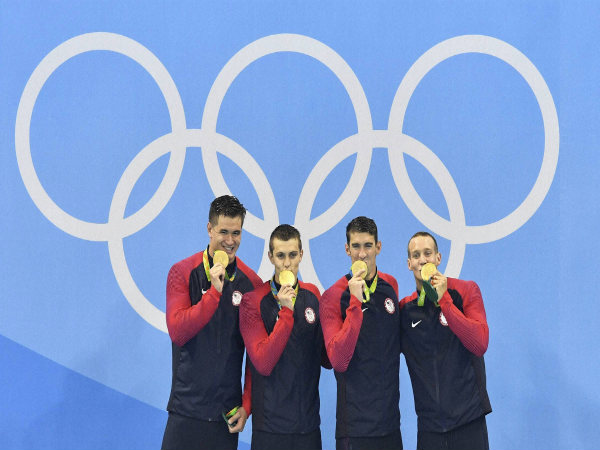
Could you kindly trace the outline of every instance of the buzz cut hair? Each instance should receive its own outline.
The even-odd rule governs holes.
[[[234,218],[240,217],[243,225],[244,219],[246,214],[246,210],[242,203],[238,199],[237,197],[230,195],[224,195],[214,199],[211,203],[209,211],[209,221],[213,226],[217,225],[219,216]]]
[[[302,245],[300,233],[296,228],[288,224],[281,224],[275,228],[271,234],[269,242],[269,251],[272,255],[274,247],[273,244],[274,239],[278,239],[282,241],[288,241],[293,239],[297,239],[299,246],[299,250],[302,250]]]
[[[370,218],[363,216],[358,216],[349,222],[346,228],[346,234],[347,244],[351,243],[350,242],[350,234],[355,232],[360,233],[367,233],[373,236],[377,244],[378,240],[378,234],[377,227],[374,220]]]
[[[428,232],[424,231],[420,231],[416,233],[409,239],[407,246],[407,252],[409,260],[410,258],[410,248],[409,250],[410,243],[414,238],[419,237],[429,237],[433,240],[434,244],[434,249],[436,253],[440,253],[438,251],[438,245],[436,240],[435,237]]]

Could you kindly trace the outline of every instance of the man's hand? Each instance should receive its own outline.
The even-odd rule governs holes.
[[[293,311],[294,311],[294,305],[295,289],[289,285],[285,284],[287,285],[282,286],[277,295],[277,297],[282,307],[286,307]]]
[[[365,275],[366,271],[364,269],[357,272],[348,282],[349,290],[350,294],[362,301],[363,299],[363,293],[366,287],[366,283],[362,277]]]
[[[246,422],[248,417],[247,413],[243,407],[240,407],[238,410],[228,421],[230,425],[236,422],[235,426],[229,426],[229,433],[238,433],[243,431]]]
[[[215,263],[209,272],[212,284],[219,293],[221,293],[223,288],[224,281],[225,269],[220,263]]]
[[[438,271],[430,279],[430,283],[436,291],[438,295],[438,299],[439,301],[447,290],[447,277],[446,277]]]

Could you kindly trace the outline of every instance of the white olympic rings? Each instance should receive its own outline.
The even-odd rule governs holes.
[[[467,244],[491,242],[507,236],[522,226],[539,208],[552,183],[558,161],[559,143],[558,117],[551,94],[541,74],[526,56],[504,41],[481,35],[465,35],[443,41],[426,52],[413,64],[398,87],[391,109],[387,130],[373,130],[370,110],[363,88],[352,70],[340,55],[320,41],[297,34],[277,34],[258,39],[237,52],[221,70],[210,90],[203,113],[201,129],[187,129],[180,95],[167,70],[150,51],[132,39],[114,33],[91,33],[77,36],[61,44],[49,53],[34,70],[21,96],[15,126],[15,143],[18,166],[27,191],[44,216],[63,231],[81,239],[107,242],[112,266],[117,281],[128,302],[141,317],[157,329],[167,332],[164,313],[147,300],[135,283],[128,268],[123,246],[123,238],[136,233],[155,219],[172,197],[181,175],[187,147],[200,147],[208,180],[215,196],[231,193],[220,170],[216,152],[224,154],[245,172],[258,195],[264,220],[249,211],[243,228],[264,240],[267,250],[269,233],[279,222],[277,207],[272,189],[261,167],[245,149],[230,139],[215,131],[222,101],[236,77],[249,65],[267,55],[279,52],[296,52],[310,56],[328,67],[345,87],[355,111],[358,131],[337,144],[324,154],[310,173],[302,189],[296,211],[294,224],[304,236],[303,278],[323,289],[310,256],[310,240],[328,231],[346,215],[358,198],[366,181],[373,148],[387,148],[393,179],[402,198],[413,215],[427,228],[452,242],[445,273],[450,276],[459,276]],[[497,222],[480,226],[467,226],[461,198],[453,179],[440,159],[427,147],[402,131],[405,112],[412,94],[424,76],[439,63],[453,56],[464,53],[482,53],[496,57],[512,66],[526,81],[534,93],[542,114],[545,135],[544,154],[540,172],[532,189],[523,202],[510,214]],[[32,161],[29,138],[31,118],[37,98],[46,81],[59,66],[76,55],[95,50],[109,50],[129,57],[141,65],[154,79],[165,98],[171,121],[172,131],[149,144],[136,155],[122,175],[113,194],[107,223],[90,223],[75,218],[64,211],[48,196],[37,175]],[[448,205],[450,220],[440,217],[425,204],[412,185],[404,163],[405,152],[428,169],[439,186]],[[148,167],[165,153],[170,153],[170,160],[163,179],[156,192],[140,210],[125,218],[125,209],[134,185]],[[309,219],[317,194],[330,172],[346,158],[357,154],[352,174],[340,197],[320,216]],[[270,276],[271,269],[265,250],[258,273],[263,278]]]

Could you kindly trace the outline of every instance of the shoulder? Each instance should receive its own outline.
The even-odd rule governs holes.
[[[389,283],[391,284],[393,283],[397,285],[397,282],[395,278],[391,275],[390,274],[379,271],[377,271],[377,273],[378,277],[385,280]]]
[[[270,292],[270,286],[269,282],[264,282],[253,290],[243,294],[241,307],[245,308],[258,303]]]
[[[267,282],[262,282],[259,286],[252,290],[244,294],[244,297],[249,297],[261,299],[262,298],[268,293],[270,292],[270,285],[269,281],[265,281]]]
[[[237,267],[252,284],[256,288],[262,285],[264,283],[253,270],[243,262],[240,258],[236,256],[236,263]]]
[[[479,291],[479,287],[476,282],[469,280],[464,280],[453,278],[447,277],[447,283],[448,289],[453,289],[458,291],[461,293],[467,293],[471,291],[475,290]]]
[[[452,278],[448,278],[448,290],[452,298],[453,294],[454,296],[453,298],[455,302],[457,301],[456,294],[463,300],[463,304],[483,302],[482,294],[479,287],[476,282],[467,280],[463,280]]]
[[[187,278],[192,271],[197,267],[202,264],[203,260],[203,251],[201,251],[184,259],[172,265],[169,274],[177,274],[183,276]]]
[[[333,284],[328,290],[335,289],[340,289],[345,290],[348,286],[348,280],[346,276],[344,275]]]
[[[299,280],[298,282],[300,288],[306,290],[310,292],[320,301],[321,295],[318,289],[314,284],[310,283],[306,283]]]
[[[348,287],[348,280],[345,275],[338,280],[329,288],[324,292],[321,298],[321,302],[339,301],[341,297]]]
[[[397,294],[398,292],[398,285],[397,281],[392,275],[382,272],[378,271],[378,277],[383,280],[385,281],[393,287],[396,292]]]
[[[412,295],[407,296],[400,300],[399,304],[401,309],[402,308],[407,304],[417,299],[418,297],[418,295],[416,291],[411,294]]]

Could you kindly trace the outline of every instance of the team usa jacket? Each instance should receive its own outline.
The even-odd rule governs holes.
[[[399,394],[399,368],[400,348],[398,298],[398,289],[396,280],[390,275],[378,271],[378,278],[375,291],[370,294],[370,301],[364,303],[350,294],[348,288],[349,274],[341,278],[323,294],[320,305],[321,321],[327,354],[335,371],[337,385],[336,438],[353,437],[381,437],[400,430]]]
[[[293,311],[286,307],[281,307],[272,292],[270,282],[266,282],[255,290],[244,295],[240,309],[240,327],[251,363],[252,383],[253,430],[284,434],[308,433],[317,430],[320,425],[319,407],[320,403],[318,390],[321,366],[329,367],[325,354],[319,316],[320,293],[314,285],[298,281],[298,289]],[[281,287],[274,282],[275,293]]]
[[[227,412],[236,406],[242,405],[249,415],[251,411],[250,376],[246,370],[244,395],[242,399],[241,379],[244,344],[239,329],[239,307],[243,295],[262,283],[256,274],[238,258],[226,268],[227,273],[234,276],[233,281],[225,280],[221,294],[208,281],[203,262],[203,251],[174,264],[168,273],[166,299],[166,316],[167,326],[172,342],[172,385],[167,410],[185,416],[207,421],[222,421],[222,412]],[[209,255],[209,263],[212,268],[212,259]]]
[[[422,307],[417,305],[418,292],[404,298],[400,303],[400,310],[402,337],[402,350],[405,356],[412,384],[419,431],[444,432],[457,428],[492,411],[486,388],[485,364],[483,356],[488,346],[489,332],[480,288],[474,282],[447,278],[447,291],[439,301],[439,308],[427,299]]]

